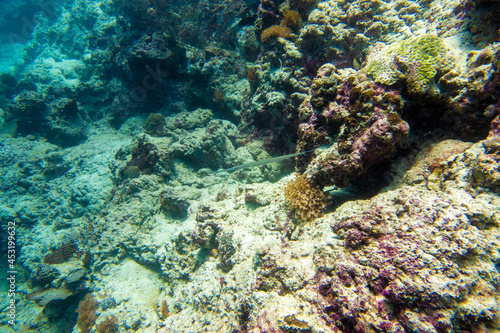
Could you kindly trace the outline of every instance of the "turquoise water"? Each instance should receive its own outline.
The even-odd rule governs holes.
[[[16,74],[16,66],[22,65],[23,50],[24,44],[3,44],[0,52],[3,54],[8,54],[12,56],[6,57],[2,57],[2,62],[0,66],[2,73]]]

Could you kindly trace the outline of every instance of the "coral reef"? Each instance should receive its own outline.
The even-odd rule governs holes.
[[[470,329],[484,325],[498,327],[494,319],[498,298],[494,285],[499,276],[493,266],[497,262],[498,198],[488,189],[488,183],[479,183],[471,176],[482,154],[495,154],[495,140],[460,146],[458,142],[438,145],[443,152],[422,166],[432,172],[431,183],[441,184],[433,189],[424,181],[379,194],[368,200],[351,201],[309,223],[293,223],[286,207],[283,189],[293,177],[287,177],[275,184],[265,183],[244,186],[227,177],[222,185],[215,175],[199,178],[204,173],[189,173],[176,163],[178,177],[167,185],[176,191],[166,197],[185,195],[185,214],[182,218],[165,215],[160,209],[160,193],[167,187],[156,179],[155,173],[137,178],[134,191],[129,194],[120,190],[132,184],[119,185],[99,217],[88,219],[82,228],[87,246],[93,243],[91,266],[100,273],[92,275],[102,313],[95,320],[96,326],[112,315],[119,317],[120,329],[136,330],[149,325],[164,331],[175,324],[178,332],[208,328],[202,319],[211,318],[209,330],[220,331],[269,329],[294,330],[304,329],[328,331],[359,327],[371,332],[389,327],[400,330],[431,328]],[[50,287],[41,293],[30,295],[27,302],[36,302],[49,308],[52,300],[63,301],[76,295],[68,289]],[[43,269],[34,285],[53,284],[66,273]],[[156,306],[152,311],[150,305],[160,298],[169,312],[159,324]],[[208,187],[214,189],[203,205],[197,202]],[[158,149],[164,149],[162,138],[150,138]],[[175,123],[175,117],[166,117],[167,127]],[[233,314],[227,322],[218,319],[228,313]],[[165,286],[167,293],[155,289],[157,285]],[[120,145],[133,147],[128,139]],[[196,318],[195,324],[185,318]]]
[[[299,139],[298,144],[298,151],[304,151],[316,148],[323,144],[330,144],[330,147],[320,154],[312,161],[307,157],[298,158],[298,165],[317,186],[323,187],[333,185],[344,187],[352,180],[366,172],[373,165],[379,163],[393,154],[401,144],[402,140],[409,135],[409,125],[401,119],[402,98],[398,92],[376,84],[361,73],[351,70],[338,70],[331,64],[325,64],[318,71],[317,77],[312,81],[310,96],[304,100],[299,109],[300,117],[304,122],[299,125],[298,130]],[[336,143],[331,145],[333,137],[337,138]]]
[[[500,82],[499,8],[496,1],[264,0],[185,1],[171,0],[78,0],[44,4],[26,1],[2,2],[0,51],[10,56],[0,60],[0,193],[0,220],[16,224],[16,324],[11,326],[4,305],[0,322],[1,332],[235,332],[480,332],[500,330],[499,308]],[[0,224],[1,249],[7,252],[7,223]],[[295,159],[279,159],[296,151]],[[271,158],[280,162],[259,163]]]

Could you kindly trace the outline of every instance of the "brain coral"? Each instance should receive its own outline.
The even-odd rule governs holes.
[[[369,54],[366,69],[376,82],[384,84],[391,85],[400,79],[405,79],[409,91],[415,93],[425,93],[429,88],[438,71],[447,72],[454,68],[453,59],[442,39],[435,35],[430,34],[426,34],[398,41],[389,45],[385,45],[381,43],[377,43]]]

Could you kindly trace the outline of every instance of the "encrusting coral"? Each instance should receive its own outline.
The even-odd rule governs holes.
[[[435,35],[427,34],[402,40],[386,46],[380,43],[372,50],[368,58],[367,71],[373,77],[376,82],[391,85],[401,79],[405,79],[409,91],[416,93],[423,93],[428,90],[432,81],[435,77],[438,71],[447,72],[454,68],[453,59],[447,49],[442,39]]]
[[[299,108],[299,115],[302,120],[298,127],[298,151],[312,150],[320,145],[330,144],[328,149],[311,161],[307,155],[297,158],[299,170],[306,173],[309,178],[319,187],[334,185],[344,187],[353,179],[365,173],[372,166],[385,160],[395,152],[409,133],[409,124],[401,118],[400,114],[402,99],[398,91],[376,83],[371,80],[361,71],[337,69],[333,64],[325,64],[319,69],[316,77],[311,85],[310,95],[304,101]],[[335,144],[331,144],[335,139]]]
[[[323,212],[326,205],[326,196],[323,191],[319,188],[310,180],[303,175],[298,175],[286,185],[284,192],[285,198],[288,203],[290,208],[294,210],[296,215],[300,217],[304,222],[320,216]]]

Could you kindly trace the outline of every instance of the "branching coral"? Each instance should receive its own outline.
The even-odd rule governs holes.
[[[289,207],[295,210],[295,214],[300,217],[304,222],[320,216],[322,214],[326,204],[326,196],[323,191],[319,188],[310,180],[303,175],[297,175],[295,179],[291,180],[286,186],[284,192],[285,198],[288,203]]]
[[[261,35],[261,41],[262,43],[266,43],[271,42],[280,37],[287,39],[291,38],[291,32],[290,28],[277,25],[274,25],[264,30]]]

